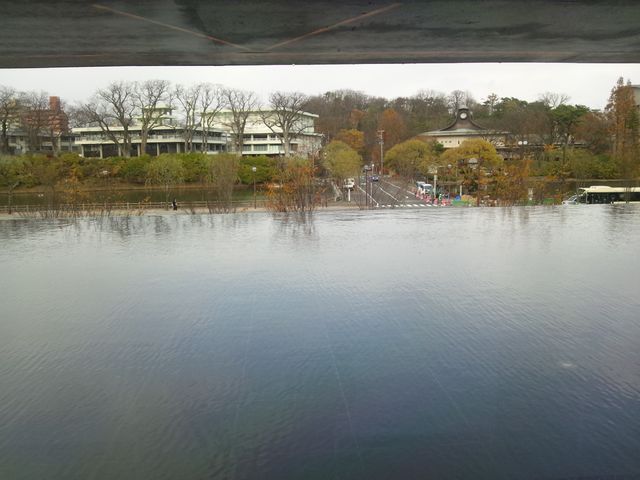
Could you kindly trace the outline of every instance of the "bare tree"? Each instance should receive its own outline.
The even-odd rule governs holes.
[[[469,92],[458,90],[454,90],[447,98],[451,114],[455,114],[459,109],[466,106],[470,107],[472,103],[476,103],[472,96]]]
[[[202,143],[204,152],[208,150],[208,140],[210,131],[213,126],[218,113],[226,106],[226,102],[223,89],[219,86],[206,83],[201,85],[200,108],[201,125],[203,133],[203,138]]]
[[[17,122],[20,109],[20,93],[15,89],[11,87],[0,86],[0,153],[9,153],[9,138],[8,131],[11,124]]]
[[[558,106],[566,104],[569,100],[570,96],[566,94],[550,92],[546,92],[538,96],[538,101],[542,102],[545,106],[551,109],[557,108]]]
[[[248,117],[257,108],[257,99],[254,93],[233,89],[224,89],[222,94],[226,104],[230,111],[230,117],[225,124],[230,128],[233,136],[235,149],[238,154],[242,155],[244,140],[244,133]]]
[[[131,149],[131,135],[129,130],[134,122],[134,116],[136,108],[133,98],[133,84],[126,82],[114,82],[105,89],[98,90],[93,99],[79,107],[79,117],[84,119],[88,124],[100,127],[101,131],[115,144],[120,156],[129,157]]]
[[[66,104],[57,97],[49,97],[48,119],[44,131],[46,137],[50,139],[52,147],[53,155],[56,156],[60,153],[61,147],[61,137],[69,132],[69,118],[66,112]],[[71,150],[71,145],[69,145],[69,150]]]
[[[27,136],[28,147],[29,151],[37,151],[41,149],[42,145],[42,138],[47,131],[50,121],[49,98],[47,92],[28,92],[23,94],[21,101],[20,123]]]
[[[264,123],[282,143],[284,148],[284,156],[289,158],[291,149],[290,142],[306,129],[306,124],[302,121],[304,112],[303,107],[307,101],[306,95],[298,92],[288,93],[280,92],[276,92],[269,95],[270,110],[266,111],[261,111],[261,117]]]
[[[148,137],[153,128],[161,125],[166,116],[164,110],[160,108],[163,103],[171,104],[170,93],[170,82],[165,80],[150,80],[133,84],[132,100],[135,106],[140,115],[139,118],[141,130],[140,136],[141,138],[140,153],[145,155]]]
[[[183,131],[183,136],[185,143],[185,149],[188,153],[193,151],[193,139],[195,135],[198,124],[197,117],[199,101],[202,94],[202,85],[201,84],[186,88],[181,85],[176,86],[174,91],[175,99],[181,107],[181,124]]]

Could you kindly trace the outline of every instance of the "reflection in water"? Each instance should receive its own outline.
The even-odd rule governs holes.
[[[637,248],[640,238],[639,209],[595,205],[584,208],[435,209],[415,211],[317,213],[306,217],[248,213],[232,215],[167,215],[69,220],[0,220],[0,450],[0,478],[96,479],[307,478],[381,479],[394,478],[564,478],[640,474],[640,301],[637,294]]]
[[[315,227],[314,220],[317,214],[306,212],[299,213],[295,212],[285,214],[273,214],[273,219],[274,223],[277,227],[274,237],[275,242],[283,238],[295,241],[300,240],[300,247],[307,248],[319,239]]]

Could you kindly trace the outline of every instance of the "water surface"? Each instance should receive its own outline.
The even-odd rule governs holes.
[[[593,206],[547,208],[398,210],[385,212],[321,212],[307,219],[254,213],[219,216],[170,215],[86,220],[0,220],[0,479],[239,479],[562,478],[608,476],[640,477],[640,297],[638,293],[638,246],[640,242],[640,208]]]

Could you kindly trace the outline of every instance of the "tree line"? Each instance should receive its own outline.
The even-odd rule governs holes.
[[[235,151],[242,152],[245,130],[251,113],[257,113],[267,128],[281,141],[286,158],[291,154],[290,142],[303,131],[304,125],[300,121],[308,96],[298,92],[275,92],[270,94],[264,106],[255,93],[208,83],[201,83],[190,86],[175,85],[165,80],[150,80],[141,82],[118,81],[96,91],[87,101],[62,106],[58,112],[52,112],[47,92],[22,92],[12,87],[0,86],[0,153],[9,154],[9,136],[11,127],[18,127],[27,134],[28,147],[31,152],[39,152],[43,137],[52,140],[53,155],[59,154],[59,145],[55,140],[68,133],[71,127],[98,127],[104,136],[114,144],[120,157],[130,157],[134,130],[139,133],[141,153],[145,153],[149,136],[155,128],[167,121],[167,106],[175,113],[175,126],[180,128],[184,141],[184,152],[195,152],[193,139],[196,133],[202,135],[202,142],[205,146],[216,122],[220,122],[230,131]],[[220,114],[223,110],[229,111],[222,122]],[[55,115],[61,116],[63,121],[55,121]]]
[[[317,114],[316,131],[325,135],[325,147],[311,168],[314,174],[326,174],[338,180],[357,175],[364,163],[379,163],[379,138],[382,130],[387,170],[408,178],[426,176],[436,168],[458,168],[463,156],[478,155],[474,149],[486,149],[485,145],[445,150],[441,145],[415,140],[417,134],[447,126],[458,107],[467,106],[474,112],[474,119],[490,131],[510,133],[512,144],[521,141],[520,159],[525,159],[527,175],[554,178],[636,178],[638,174],[639,119],[632,84],[621,77],[612,89],[604,112],[570,104],[567,94],[544,93],[534,102],[491,94],[482,102],[476,101],[470,93],[455,90],[448,95],[432,91],[423,91],[413,96],[389,100],[349,90],[340,90],[314,96],[292,93],[276,92],[269,96],[269,107],[272,116],[264,118],[265,124],[289,140],[297,134],[295,112],[307,111]],[[143,135],[147,135],[161,119],[157,107],[162,104],[175,106],[179,125],[184,128],[186,152],[192,151],[193,131],[204,126],[205,133],[222,109],[230,109],[229,124],[237,149],[241,150],[248,114],[259,106],[256,94],[205,83],[188,87],[155,80],[144,82],[116,82],[96,92],[89,101],[67,108],[71,125],[89,123],[102,126],[105,136],[115,124],[125,130],[136,121],[141,122]],[[103,172],[126,183],[149,183],[151,157],[127,158],[126,136],[114,135],[122,155],[112,159],[82,159],[73,155],[64,155],[58,163],[35,156],[13,163],[3,159],[0,171],[0,184],[5,187],[47,185],[53,176],[59,182],[72,177],[88,183],[99,181]],[[0,142],[5,152],[8,145],[7,133],[10,122],[23,122],[26,128],[43,128],[49,107],[46,93],[22,93],[7,87],[0,87]],[[178,157],[183,173],[177,176],[182,182],[202,182],[213,159],[188,154]],[[283,166],[278,160],[264,158],[265,169],[258,182],[269,182],[277,177],[278,168]],[[246,184],[248,163],[259,161],[240,159],[237,177]]]
[[[233,207],[233,192],[238,185],[258,185],[267,198],[266,206],[277,211],[312,210],[319,204],[323,190],[314,180],[317,175],[317,167],[310,159],[290,157],[284,163],[277,158],[263,156],[243,157],[230,153],[210,155],[200,153],[164,154],[155,157],[145,156],[135,157],[83,158],[73,154],[64,153],[56,157],[42,155],[0,156],[0,185],[8,195],[9,214],[17,186],[28,188],[35,187],[42,195],[46,207],[54,210],[62,205],[75,205],[94,202],[97,195],[108,203],[118,202],[124,188],[136,186],[160,189],[164,192],[165,202],[167,206],[179,185],[194,184],[203,190],[211,211],[231,211]]]
[[[447,94],[431,91],[423,91],[411,97],[399,97],[391,101],[348,90],[329,92],[309,98],[307,108],[319,115],[317,129],[324,134],[327,142],[338,141],[349,146],[368,163],[379,164],[380,156],[379,139],[381,131],[390,166],[398,173],[425,174],[444,152],[442,145],[422,146],[413,140],[418,134],[448,126],[458,108],[466,105],[473,113],[473,120],[490,132],[507,133],[507,146],[515,158],[525,156],[532,160],[532,174],[539,175],[590,178],[633,178],[638,175],[639,156],[638,151],[638,112],[631,83],[620,78],[612,89],[606,108],[602,111],[570,103],[568,95],[546,92],[533,102],[511,97],[500,97],[493,93],[482,101],[476,101],[470,93],[457,90]]]
[[[549,186],[554,185],[553,195],[561,196],[567,179],[636,179],[640,173],[638,111],[631,82],[620,78],[612,89],[605,111],[592,110],[582,105],[570,105],[566,95],[547,93],[534,102],[491,95],[482,103],[478,103],[467,93],[457,91],[448,96],[431,92],[389,102],[349,91],[331,92],[312,100],[320,114],[320,122],[326,136],[333,139],[323,151],[323,166],[339,184],[346,178],[358,176],[365,159],[378,163],[378,141],[380,130],[385,130],[385,169],[409,180],[432,177],[437,172],[442,180],[459,185],[476,194],[479,204],[481,192],[506,204],[523,203],[528,200],[529,188],[535,186],[538,192],[549,193]],[[418,133],[437,128],[432,122],[436,119],[444,126],[460,106],[468,106],[476,113],[474,119],[491,132],[500,133],[507,132],[511,161],[505,162],[492,143],[484,139],[468,140],[456,148],[446,149],[438,143],[416,138]],[[424,115],[430,109],[432,114]]]

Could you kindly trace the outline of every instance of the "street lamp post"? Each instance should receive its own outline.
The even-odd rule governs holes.
[[[257,169],[256,166],[254,166],[252,167],[253,177],[253,189],[254,205],[254,209],[258,208],[257,207],[256,192],[256,173]]]
[[[365,163],[363,170],[364,170],[365,182],[365,187],[364,191],[365,195],[365,208],[368,209],[370,205],[369,193],[370,187],[370,177],[369,172],[372,171],[373,165],[373,164],[369,165]]]
[[[384,172],[383,168],[384,166],[384,157],[383,153],[384,141],[384,130],[378,130],[377,133],[380,146],[380,176],[383,176]]]
[[[372,161],[371,167],[371,171],[370,169],[371,174],[369,177],[369,192],[370,204],[370,208],[373,208],[373,196],[372,198],[373,190],[373,183],[372,176],[374,172],[374,164]]]

